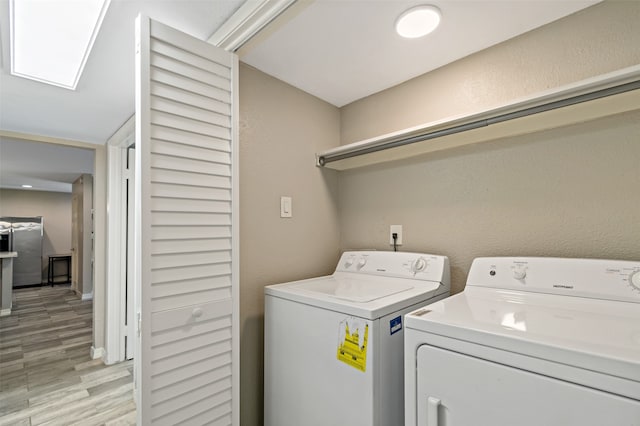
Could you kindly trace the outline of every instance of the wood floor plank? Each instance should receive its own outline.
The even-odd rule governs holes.
[[[85,370],[89,368],[96,367],[101,367],[104,365],[100,359],[95,359],[87,361],[77,364],[76,363],[75,369],[78,371]]]
[[[132,383],[132,378],[128,375],[123,376],[123,377],[98,384],[96,386],[88,387],[87,390],[91,396],[99,395],[108,391],[112,389],[117,388],[124,385]]]
[[[136,411],[133,411],[125,415],[115,419],[111,421],[107,421],[104,426],[123,426],[136,425]]]
[[[4,401],[0,409],[0,415],[5,416],[28,408],[28,401],[22,398],[12,398],[14,399]]]
[[[135,424],[135,415],[136,409],[133,401],[126,401],[107,410],[102,411],[96,415],[71,424],[70,426],[95,426],[107,424],[111,421],[118,421],[119,425]],[[129,423],[123,418],[133,412],[133,423]]]
[[[124,425],[135,424],[136,414],[133,393],[132,361],[106,366],[100,359],[94,360],[89,357],[92,341],[92,301],[83,301],[67,286],[15,289],[11,316],[0,317],[0,425],[67,425],[71,424],[94,425],[115,424]]]
[[[35,414],[31,416],[32,425],[37,425],[43,423],[49,422],[55,419],[66,419],[63,424],[67,424],[75,420],[83,418],[104,409],[117,405],[125,400],[130,399],[133,391],[132,383],[110,390],[100,395],[83,397],[73,401],[73,403],[51,403],[47,410],[40,410]]]

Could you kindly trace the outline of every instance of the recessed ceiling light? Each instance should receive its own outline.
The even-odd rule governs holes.
[[[30,188],[34,187],[32,185],[24,184],[20,186],[22,186],[22,188]]]
[[[396,30],[399,35],[406,38],[418,38],[427,35],[436,29],[440,23],[441,15],[440,10],[434,6],[428,5],[422,5],[410,9],[401,14],[396,23]]]
[[[11,74],[18,76],[70,89],[75,90],[109,4],[111,0],[53,1],[31,0],[10,0],[11,67]]]

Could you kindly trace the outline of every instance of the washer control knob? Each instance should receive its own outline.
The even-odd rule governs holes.
[[[415,274],[419,272],[423,272],[427,267],[427,260],[422,257],[421,257],[417,259],[412,263],[411,268],[412,272]]]
[[[344,267],[347,268],[351,267],[353,265],[354,261],[354,258],[355,257],[351,256],[347,258],[344,264]]]
[[[367,261],[366,257],[362,257],[358,260],[357,267],[359,269],[360,269],[366,265]]]
[[[640,270],[632,273],[629,278],[629,282],[634,289],[640,290]]]
[[[518,266],[513,269],[513,277],[518,280],[521,280],[525,278],[526,276],[526,268]]]

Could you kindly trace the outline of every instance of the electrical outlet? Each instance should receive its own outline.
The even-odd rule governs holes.
[[[397,235],[396,245],[400,246],[401,244],[402,246],[402,225],[391,225],[390,228],[389,239],[389,243],[392,247],[394,243],[393,234],[396,233]]]

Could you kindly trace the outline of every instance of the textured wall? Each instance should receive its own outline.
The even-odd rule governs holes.
[[[638,113],[612,117],[582,125],[442,152],[416,159],[338,173],[313,166],[314,152],[355,141],[454,115],[475,111],[525,95],[631,65],[640,63],[639,2],[607,2],[355,103],[339,110],[245,65],[240,68],[241,374],[241,425],[262,426],[263,352],[263,286],[332,272],[340,249],[365,248],[387,249],[389,224],[403,224],[405,245],[401,249],[446,254],[451,258],[454,291],[462,290],[471,259],[480,255],[544,255],[629,258],[640,258],[637,192],[640,182],[637,160],[640,155]],[[279,196],[293,195],[293,219],[279,219]]]
[[[241,425],[263,425],[263,346],[264,286],[299,279],[331,273],[339,257],[339,244],[337,202],[337,173],[315,167],[315,152],[335,147],[339,142],[339,109],[245,65],[240,67],[240,227],[241,379]],[[279,218],[281,195],[293,197],[293,217],[289,219]]]
[[[640,187],[640,114],[636,112],[517,138],[504,139],[432,154],[406,161],[342,172],[339,177],[341,248],[364,247],[388,249],[389,224],[404,225],[404,250],[424,251],[447,255],[451,258],[453,291],[462,291],[472,258],[480,256],[503,255],[548,255],[553,256],[640,259],[640,211],[637,194]],[[347,143],[459,114],[474,112],[530,94],[640,63],[640,2],[611,2],[607,1],[380,93],[342,108],[342,142]]]
[[[480,111],[528,95],[640,63],[640,1],[606,1],[562,19],[423,75],[400,85],[350,104],[341,109],[341,142],[345,144],[453,116]]]
[[[403,224],[404,244],[400,249],[448,255],[451,259],[453,292],[463,290],[469,266],[474,257],[508,255],[640,259],[640,205],[638,199],[640,184],[640,111],[575,126],[441,152],[420,160],[407,161],[343,172],[340,182],[341,247],[388,249],[389,224]]]
[[[47,281],[48,256],[55,254],[66,254],[71,253],[71,226],[72,222],[71,207],[71,193],[24,190],[0,189],[0,216],[43,216],[44,220],[43,256],[42,269],[42,278],[43,282]]]

